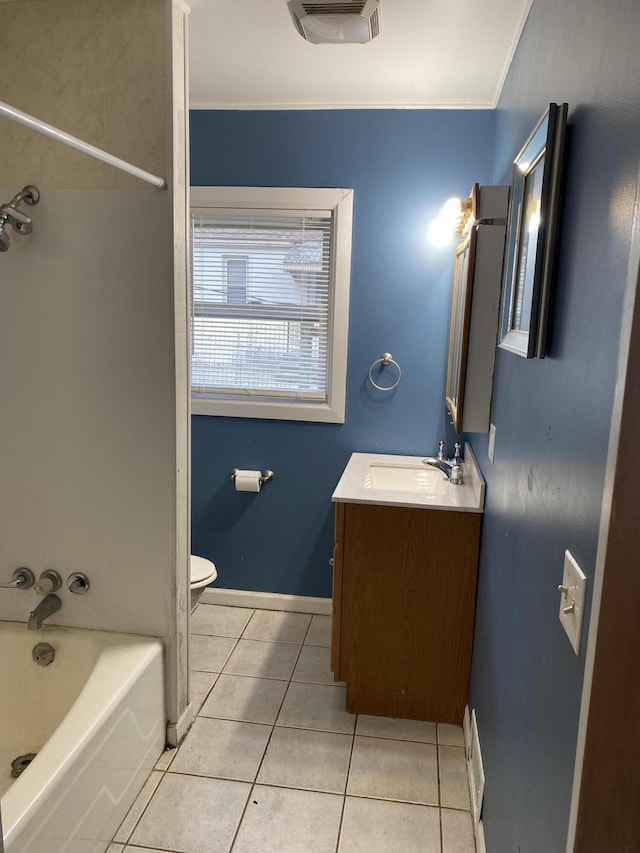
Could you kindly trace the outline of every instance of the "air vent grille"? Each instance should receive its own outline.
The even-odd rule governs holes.
[[[372,15],[370,21],[371,37],[374,38],[379,35],[380,31],[379,9],[377,7]]]
[[[287,4],[298,32],[306,40],[316,44],[329,43],[364,44],[380,34],[381,28],[379,8],[380,0],[288,0]]]
[[[302,26],[301,21],[297,15],[293,12],[292,16],[296,27],[300,35],[306,40],[306,34]]]
[[[354,2],[332,3],[302,3],[302,7],[307,15],[346,15],[361,14],[366,4],[360,0],[354,0]]]

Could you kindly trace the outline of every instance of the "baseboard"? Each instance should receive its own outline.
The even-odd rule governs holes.
[[[211,604],[306,613],[325,615],[332,615],[332,600],[327,598],[258,592],[208,587],[204,592],[200,600],[202,604]]]
[[[476,823],[474,829],[476,848],[476,853],[487,853],[484,834],[483,823],[481,819],[477,824]]]
[[[468,704],[465,708],[463,720],[463,725],[465,749],[465,752],[468,762],[471,750],[471,714]]]
[[[471,811],[476,847],[476,853],[486,853],[483,824],[481,818],[485,779],[478,732],[477,721],[475,711],[470,712],[468,705],[465,710],[463,722],[465,750],[467,761],[467,774],[471,804]]]

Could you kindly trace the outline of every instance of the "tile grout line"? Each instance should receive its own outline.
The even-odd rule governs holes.
[[[145,845],[134,844],[137,849],[144,850],[148,850],[152,853],[155,853],[156,850],[162,853],[180,853],[172,848],[150,848]],[[125,851],[129,845],[125,844],[123,847],[123,851]]]
[[[440,739],[437,721],[436,724],[436,761],[437,777],[438,799],[438,819],[440,843],[440,847],[441,853],[444,853],[444,841],[442,817],[442,803],[440,785]]]
[[[113,840],[109,843],[123,843],[124,847],[128,846],[131,839],[134,833],[152,801],[167,771],[156,771],[161,773],[161,777],[154,789],[148,801],[142,810],[128,834],[125,842],[114,842]],[[149,775],[148,779],[150,779],[153,772],[156,769],[154,768]],[[129,813],[128,811],[123,820],[124,823]],[[132,809],[135,804],[135,800],[131,807]],[[116,833],[117,836],[118,829]]]
[[[231,853],[236,842],[241,828],[246,815],[248,806],[253,796],[259,774],[276,727],[276,723],[285,701],[294,671],[300,656],[304,642],[304,638],[306,638],[311,622],[310,620],[302,642],[299,646],[299,651],[291,671],[291,675],[274,719],[268,739],[260,761],[256,770],[253,782],[230,846],[229,853]]]
[[[189,665],[189,672],[207,672],[218,676],[223,673],[225,667],[236,648],[241,638],[225,637],[219,637],[216,635],[195,635],[198,636],[205,636],[214,637],[217,639],[221,639],[234,640],[233,646],[231,648],[224,659],[219,671],[211,670],[201,670],[193,668]]]
[[[216,685],[231,655],[236,649],[241,636],[256,611],[254,610],[249,617],[242,630],[239,637],[221,637],[224,639],[234,639],[235,642],[231,650],[222,665],[219,672],[215,673],[216,677],[206,693],[198,710],[194,715],[194,721],[200,715],[200,711],[209,697],[210,694]],[[193,670],[189,667],[190,672],[211,672],[207,670]],[[202,635],[198,634],[197,636],[214,636],[218,637],[218,635]],[[198,604],[196,610],[202,605]],[[194,633],[190,632],[190,636]],[[178,748],[177,746],[176,753]]]
[[[236,638],[232,636],[223,634],[205,633],[194,631],[190,635],[200,637],[208,637],[222,639],[233,639],[242,640],[259,643],[276,643],[282,645],[289,645],[296,646],[301,645],[298,641],[271,639],[273,638],[258,638],[239,636],[241,637]],[[303,645],[308,648],[315,648],[330,649],[329,646],[310,643],[304,643]]]
[[[255,615],[256,611],[255,607],[252,611],[252,612],[240,633],[240,637],[242,637],[247,628],[253,619]]]
[[[168,772],[170,767],[179,751],[180,744],[174,750],[174,754],[168,767],[163,769],[159,769],[154,765],[149,774],[147,782],[155,771],[160,773],[161,777],[154,789],[151,796],[139,815],[130,831],[127,835],[126,841],[123,842],[125,847],[128,845],[134,833],[154,798],[160,785]],[[216,684],[221,673],[211,673],[216,676],[210,688],[200,706],[202,708],[206,699]],[[224,662],[221,668],[224,668],[230,656],[238,643],[239,639],[235,637],[236,641]],[[200,709],[194,714],[193,723],[198,718]],[[125,821],[129,813],[128,811],[122,822]],[[131,807],[132,809],[135,804],[135,799]],[[112,840],[110,843],[120,843]],[[118,835],[119,827],[115,834]],[[235,638],[226,638],[230,640]]]
[[[338,831],[336,842],[336,849],[335,853],[338,853],[341,841],[346,805],[347,793],[353,755],[355,744],[355,740],[357,728],[358,714],[355,714],[354,726],[352,736],[352,740],[350,753],[345,780],[345,787]]]
[[[209,696],[218,682],[219,678],[222,673],[209,673],[212,675],[216,675],[210,687],[205,693],[204,697],[201,702],[197,712],[194,713],[193,721],[192,724],[199,715],[200,717],[200,711],[209,697]],[[179,747],[174,747],[176,754]],[[203,672],[198,670],[193,670],[193,672]],[[175,756],[175,754],[172,758],[172,761]]]
[[[318,793],[333,796],[347,796],[353,799],[359,799],[401,804],[405,805],[439,809],[437,804],[423,801],[380,796],[371,794],[343,794],[334,790],[326,790],[315,788],[298,787],[276,782],[266,782],[262,783],[234,777],[222,776],[214,776],[196,773],[192,771],[177,771],[167,770],[166,773],[175,776],[185,776],[198,779],[213,779],[219,781],[225,781],[251,785],[257,784],[284,790],[296,790],[311,793]],[[468,815],[470,810],[446,806],[446,810]],[[123,844],[123,842],[111,842]]]
[[[205,719],[215,719],[227,722],[235,722],[258,725],[274,726],[278,728],[291,729],[316,733],[341,735],[347,737],[354,737],[355,735],[351,732],[339,731],[335,729],[331,729],[313,728],[309,726],[301,725],[286,725],[253,720],[240,719],[233,717],[224,717],[215,715],[197,714]],[[364,735],[357,733],[357,737],[369,740],[381,740],[391,744],[400,743],[409,743],[426,746],[436,746],[433,742],[414,741],[397,738],[386,738],[379,736],[374,736]],[[444,806],[447,808],[451,808],[462,811],[469,811],[469,809],[453,806]],[[294,684],[298,684],[303,682],[290,682]],[[279,707],[280,711],[284,698]]]
[[[257,642],[277,642],[289,645],[304,645],[304,641],[309,631],[312,619],[310,618],[301,640],[292,641],[280,640],[262,637],[263,638],[253,638],[244,636],[246,631],[259,609],[254,609],[253,613],[244,628],[241,635],[240,639],[251,640]],[[259,612],[276,613],[287,613],[287,611],[261,611]],[[294,615],[310,615],[308,614],[296,614]]]
[[[282,726],[277,723],[292,684],[300,684],[322,686],[339,686],[334,682],[320,682],[294,681],[294,674],[306,645],[306,640],[310,632],[313,615],[311,615],[302,642],[281,644],[298,646],[298,650],[289,679],[277,679],[253,675],[237,675],[223,672],[211,673],[207,670],[194,670],[208,673],[215,676],[214,680],[202,701],[194,718],[227,720],[223,717],[211,717],[201,714],[201,710],[218,682],[220,675],[224,674],[230,677],[245,678],[255,678],[286,683],[286,687],[273,721],[270,725],[270,732],[252,782],[194,773],[181,774],[198,778],[209,778],[250,783],[249,792],[228,851],[230,853],[236,844],[241,829],[248,812],[248,807],[258,785],[258,779],[276,728],[325,733],[335,733],[330,729],[320,729],[303,726]],[[339,850],[342,837],[349,779],[351,771],[357,733],[357,722],[360,715],[356,714],[351,739],[351,747],[342,797],[342,805],[335,850]],[[440,766],[440,733],[436,724],[435,742],[436,752],[437,787],[437,803],[439,823],[440,851],[444,852],[443,814]],[[127,846],[146,812],[166,774],[171,771],[170,765],[162,769],[154,767],[160,774],[159,782],[124,842],[113,842]],[[255,608],[238,637],[226,638],[236,640],[221,666],[222,671],[235,650],[256,613]],[[264,783],[274,788],[340,795],[337,791],[320,791],[316,789],[295,787],[284,784]],[[385,797],[374,797],[362,795],[352,795],[358,799],[373,799],[385,802],[395,802],[413,805],[429,805],[409,800],[396,800]],[[391,738],[378,735],[362,735],[362,737],[390,742],[421,743],[426,744],[430,741],[415,741],[402,738]],[[452,807],[455,812],[469,813],[469,809]],[[255,642],[281,642],[277,640],[260,639]],[[229,719],[232,722],[249,723],[254,721]],[[313,647],[318,648],[331,649],[326,646]],[[167,848],[166,853],[176,853]],[[220,635],[197,635],[218,637]],[[171,763],[179,750],[175,751]],[[343,732],[334,732],[338,734],[350,734]]]

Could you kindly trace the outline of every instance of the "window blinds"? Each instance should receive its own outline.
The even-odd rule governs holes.
[[[326,401],[332,277],[332,215],[330,211],[315,212],[212,210],[192,211],[192,389],[195,393]]]

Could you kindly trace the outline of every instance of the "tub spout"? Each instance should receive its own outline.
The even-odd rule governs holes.
[[[34,610],[30,613],[27,626],[29,630],[38,630],[42,627],[43,621],[61,608],[61,600],[56,594],[48,594],[42,599]]]

